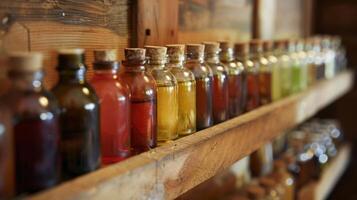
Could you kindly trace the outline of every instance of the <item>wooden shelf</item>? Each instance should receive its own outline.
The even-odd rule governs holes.
[[[139,155],[117,164],[109,166],[60,185],[54,188],[28,198],[33,200],[62,199],[173,199],[213,176],[220,171],[229,168],[232,164],[256,150],[262,145],[287,130],[294,127],[315,114],[320,110],[346,93],[353,87],[353,74],[350,70],[340,74],[333,79],[322,81],[304,92],[260,108],[241,116],[180,139],[174,142]]]
[[[350,160],[351,150],[351,145],[344,145],[340,150],[337,157],[335,157],[332,161],[324,170],[321,177],[317,182],[313,182],[302,188],[299,194],[299,200],[320,200],[327,199],[328,196],[332,191],[334,187],[337,183],[345,171],[348,165]]]

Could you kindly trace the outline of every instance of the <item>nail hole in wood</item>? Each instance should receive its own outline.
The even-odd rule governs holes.
[[[151,30],[150,29],[146,29],[145,31],[145,35],[148,36],[152,35],[151,34]]]

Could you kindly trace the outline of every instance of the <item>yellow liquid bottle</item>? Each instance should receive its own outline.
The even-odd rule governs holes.
[[[264,53],[265,58],[268,60],[270,66],[271,74],[271,97],[272,101],[276,101],[280,99],[282,95],[281,94],[281,89],[280,83],[281,85],[280,76],[280,69],[278,63],[278,58],[274,55],[273,50],[273,43],[269,41],[264,41],[263,45]]]
[[[285,97],[290,95],[292,93],[291,90],[292,90],[291,85],[291,78],[292,74],[291,65],[291,61],[289,56],[287,52],[289,41],[284,40],[280,40],[275,43],[276,49],[276,53],[278,60],[279,71],[280,77],[279,76],[280,84],[281,97]]]
[[[183,67],[184,57],[184,53],[185,45],[167,45],[168,53],[168,57],[169,61],[166,66],[175,77],[178,83],[178,121],[177,130],[179,137],[189,135],[196,132],[196,83],[194,75],[191,71]]]
[[[153,76],[157,85],[158,90],[157,91],[157,141],[159,146],[167,142],[170,142],[178,137],[177,131],[178,119],[178,97],[177,81],[173,74],[169,70],[165,68],[166,61],[166,57],[167,47],[146,46],[147,55],[148,59],[148,63],[146,66],[147,71]]]

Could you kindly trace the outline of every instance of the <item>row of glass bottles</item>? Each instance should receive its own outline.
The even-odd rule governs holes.
[[[8,59],[9,75],[12,87],[2,99],[4,114],[1,118],[8,118],[5,110],[10,108],[12,121],[3,131],[7,131],[10,126],[14,136],[17,193],[34,192],[51,186],[59,182],[59,171],[64,179],[71,178],[97,169],[101,162],[105,165],[123,160],[131,155],[143,152],[155,147],[157,142],[161,144],[206,128],[275,100],[304,88],[302,72],[307,73],[297,64],[302,60],[297,53],[303,53],[302,44],[294,49],[291,41],[277,41],[276,46],[276,57],[271,41],[254,40],[249,43],[237,43],[233,49],[228,42],[215,43],[191,44],[186,46],[186,62],[183,45],[170,45],[166,47],[148,46],[144,49],[136,48],[125,49],[124,69],[118,74],[119,67],[116,52],[112,50],[95,51],[94,75],[89,84],[85,79],[84,53],[81,49],[59,51],[58,58],[59,83],[49,92],[42,88],[41,54],[11,54]],[[293,75],[295,73],[300,74],[295,78],[286,78],[285,74]],[[39,148],[28,152],[29,146]],[[286,87],[295,83],[298,87]],[[10,137],[6,135],[5,139],[11,141]],[[23,131],[32,132],[24,135]],[[283,50],[290,49],[288,54]],[[285,86],[280,88],[279,84]]]

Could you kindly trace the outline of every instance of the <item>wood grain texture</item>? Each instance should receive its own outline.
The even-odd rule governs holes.
[[[298,200],[322,200],[326,199],[337,183],[342,175],[345,171],[350,161],[351,149],[352,149],[350,145],[344,145],[340,149],[338,154],[324,170],[321,177],[317,182],[313,182],[303,187],[299,193]]]
[[[123,162],[110,166],[61,185],[57,187],[29,198],[34,200],[55,199],[102,199],[106,198],[117,199],[173,199],[229,167],[238,160],[251,153],[262,145],[271,140],[283,132],[293,127],[314,115],[318,111],[346,93],[351,89],[353,82],[352,72],[344,72],[332,80],[320,82],[315,86],[304,92],[260,108],[241,116],[180,139],[174,142],[134,157]]]

